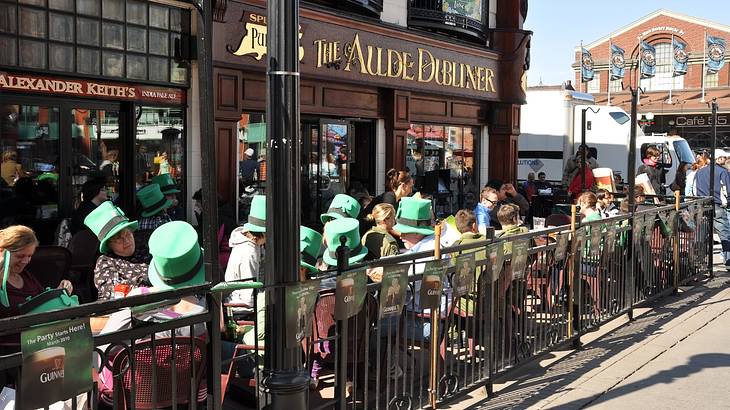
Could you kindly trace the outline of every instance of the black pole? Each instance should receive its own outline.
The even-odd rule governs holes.
[[[714,222],[717,205],[714,200],[715,190],[715,160],[716,162],[715,152],[717,145],[717,130],[716,126],[717,122],[717,115],[718,105],[715,97],[711,103],[712,131],[711,157],[710,166],[711,164],[710,175],[710,185],[709,196],[713,199],[712,214],[712,218],[710,218],[710,238],[714,237]],[[708,268],[710,277],[714,277],[713,268],[714,260],[713,262],[712,241],[710,241],[710,257],[708,263]],[[720,238],[721,244],[724,238]],[[725,212],[722,208],[720,212]]]
[[[197,40],[198,56],[198,84],[200,92],[199,104],[201,151],[202,193],[202,204],[205,214],[204,222],[201,230],[204,253],[204,265],[206,281],[216,284],[220,281],[220,273],[218,269],[218,248],[217,244],[218,222],[217,178],[215,162],[204,160],[214,157],[216,152],[214,133],[213,99],[212,76],[212,5],[210,1],[197,2],[199,35]],[[211,314],[211,322],[207,329],[209,341],[207,345],[207,354],[209,358],[209,365],[207,371],[207,380],[209,392],[208,399],[208,407],[216,409],[221,408],[220,382],[221,350],[220,318],[221,314],[220,294],[208,293],[206,298]]]
[[[581,110],[581,143],[582,163],[580,171],[581,173],[581,193],[585,191],[586,187],[585,175],[586,159],[586,151],[587,151],[585,138],[586,140],[586,108]]]
[[[337,333],[339,336],[336,349],[337,359],[336,380],[335,378],[336,394],[338,401],[337,408],[341,410],[346,409],[347,403],[347,373],[348,359],[347,354],[349,346],[348,345],[348,330],[349,319],[337,321]],[[338,276],[348,269],[349,265],[350,251],[346,244],[346,239],[343,235],[340,239],[340,245],[337,249],[337,266]]]
[[[628,164],[627,169],[628,199],[631,230],[628,231],[628,259],[630,262],[629,272],[630,278],[628,282],[630,301],[629,308],[627,314],[629,320],[633,320],[633,300],[635,293],[635,284],[636,266],[637,262],[635,258],[636,250],[634,246],[633,229],[635,221],[634,216],[635,206],[635,181],[636,169],[635,165],[636,159],[636,146],[638,119],[638,104],[639,90],[638,89],[631,89],[632,100],[631,101],[631,120],[630,133],[628,145]]]
[[[267,96],[266,117],[268,146],[267,205],[267,253],[265,261],[265,273],[267,305],[265,327],[265,350],[264,377],[262,384],[264,401],[263,408],[292,410],[308,408],[308,392],[309,376],[303,367],[301,346],[289,347],[286,342],[288,333],[296,330],[286,328],[286,307],[289,302],[286,298],[286,286],[299,282],[299,263],[300,189],[299,79],[298,52],[299,2],[295,0],[268,0],[267,79]]]

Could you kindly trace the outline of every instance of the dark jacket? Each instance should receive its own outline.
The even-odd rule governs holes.
[[[646,173],[654,190],[657,195],[663,195],[663,192],[661,190],[661,181],[663,170],[657,167],[648,166],[648,165],[643,164],[638,167],[636,174],[638,175],[644,173]]]

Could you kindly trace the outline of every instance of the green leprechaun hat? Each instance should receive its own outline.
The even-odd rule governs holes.
[[[4,250],[2,256],[3,260],[2,265],[2,282],[0,290],[0,304],[5,307],[9,307],[10,306],[7,293],[7,281],[9,274],[9,268],[11,255],[8,250]]]
[[[165,290],[174,289],[186,286],[201,284],[205,282],[205,272],[203,264],[203,253],[198,241],[198,235],[196,231],[189,223],[182,221],[174,221],[162,225],[156,229],[149,238],[149,251],[152,256],[152,260],[149,266],[148,274],[151,284],[157,288]]]
[[[84,223],[97,237],[100,243],[99,250],[105,254],[108,250],[107,241],[123,229],[128,228],[133,231],[138,229],[138,222],[129,220],[121,209],[113,204],[111,201],[106,201],[93,210],[85,219]]]
[[[359,231],[359,223],[356,219],[350,218],[345,218],[336,220],[336,223],[328,224],[325,233],[327,241],[327,248],[323,256],[324,262],[331,266],[337,266],[337,257],[336,250],[341,245],[340,238],[343,237],[346,239],[345,244],[350,250],[349,264],[353,264],[362,260],[366,255],[368,250],[361,245]]]
[[[251,232],[263,233],[266,232],[266,197],[263,195],[255,195],[252,200],[247,223],[243,225],[243,228]]]
[[[69,295],[65,289],[56,289],[46,288],[45,291],[34,297],[27,297],[26,302],[18,306],[20,314],[27,314],[42,313],[54,310],[64,309],[70,307],[79,306],[78,296],[74,295]]]
[[[141,213],[142,217],[150,217],[156,215],[165,209],[169,208],[173,202],[165,197],[162,192],[159,185],[153,183],[141,188],[136,195],[142,206],[142,211]]]
[[[358,201],[354,198],[345,194],[337,194],[332,201],[327,212],[321,215],[321,220],[323,224],[335,219],[348,218],[352,218],[356,219],[359,215],[361,207]]]
[[[430,235],[434,233],[434,229],[432,225],[431,201],[423,199],[419,199],[410,197],[405,197],[400,201],[396,216],[396,224],[393,229],[403,233],[415,233],[425,235]]]
[[[300,226],[300,266],[305,267],[311,271],[309,272],[318,272],[318,270],[315,266],[317,261],[318,254],[322,244],[322,236],[319,232],[304,226]]]
[[[161,190],[164,195],[179,193],[181,192],[171,175],[166,173],[155,176],[151,179],[151,183],[159,185]]]

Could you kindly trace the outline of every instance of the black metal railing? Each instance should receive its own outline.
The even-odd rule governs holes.
[[[432,251],[386,258],[334,272],[324,272],[320,279],[333,281],[337,275],[356,270],[373,274],[384,268],[400,265],[408,268],[408,296],[402,312],[394,318],[379,319],[378,305],[382,284],[370,281],[363,307],[359,314],[346,321],[334,320],[335,292],[331,285],[322,287],[313,319],[313,335],[302,342],[307,368],[319,374],[320,383],[310,394],[310,408],[427,408],[433,403],[446,402],[476,386],[486,386],[488,393],[495,378],[507,375],[529,359],[569,342],[578,343],[582,335],[623,314],[630,313],[635,306],[673,292],[681,285],[706,274],[712,245],[708,231],[712,210],[710,201],[698,199],[671,206],[656,207],[603,220],[558,227]],[[435,259],[449,260],[440,306],[435,312],[420,309],[417,298],[423,279],[424,264]],[[453,277],[460,265],[454,261],[473,253],[476,263],[468,294],[455,297]],[[526,263],[517,269],[511,249],[528,245]],[[489,256],[495,245],[507,248],[502,262],[495,266]],[[240,358],[250,360],[257,350],[251,349]]]
[[[312,334],[302,340],[303,366],[319,379],[309,393],[309,408],[424,408],[449,401],[473,387],[486,386],[489,393],[496,377],[504,377],[530,359],[566,343],[579,341],[582,335],[643,303],[675,291],[678,287],[707,274],[712,248],[710,229],[712,200],[698,199],[586,223],[579,223],[418,253],[400,255],[320,274],[321,289],[312,319]],[[70,400],[73,409],[88,401],[91,408],[199,407],[213,408],[213,394],[237,401],[245,408],[260,408],[264,345],[256,340],[243,345],[240,339],[228,345],[235,357],[221,361],[221,352],[213,352],[208,334],[218,323],[212,323],[221,302],[211,294],[209,284],[79,306],[71,309],[0,319],[0,336],[11,335],[44,323],[90,317],[92,321],[129,309],[142,313],[152,305],[170,305],[183,298],[205,297],[202,311],[163,321],[132,321],[121,330],[94,334],[96,375],[92,390]],[[383,284],[370,280],[361,311],[348,320],[335,320],[336,294],[333,284],[338,275],[355,270],[376,279],[381,270],[401,266],[408,270],[405,306],[395,316],[380,318],[379,305]],[[420,291],[427,261],[446,260],[443,290],[433,311],[421,308]],[[21,398],[25,393],[17,382],[22,372],[22,354],[7,347],[0,359],[0,372]],[[463,261],[473,257],[474,266],[465,283],[455,276]],[[259,333],[261,315],[255,315],[250,322],[239,322]],[[225,380],[222,391],[207,390],[219,376]],[[496,249],[504,249],[504,258],[493,260]],[[338,254],[343,262],[348,256],[343,248]],[[517,256],[525,249],[524,259]]]

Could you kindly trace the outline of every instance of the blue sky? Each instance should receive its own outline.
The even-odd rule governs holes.
[[[578,46],[581,40],[585,43],[590,43],[661,8],[720,23],[730,25],[730,1],[718,0],[619,0],[608,1],[548,0],[530,0],[525,28],[534,32],[531,44],[531,66],[528,75],[528,85],[537,85],[541,79],[544,85],[560,84],[567,79],[574,78],[570,67],[574,58],[574,47]]]

